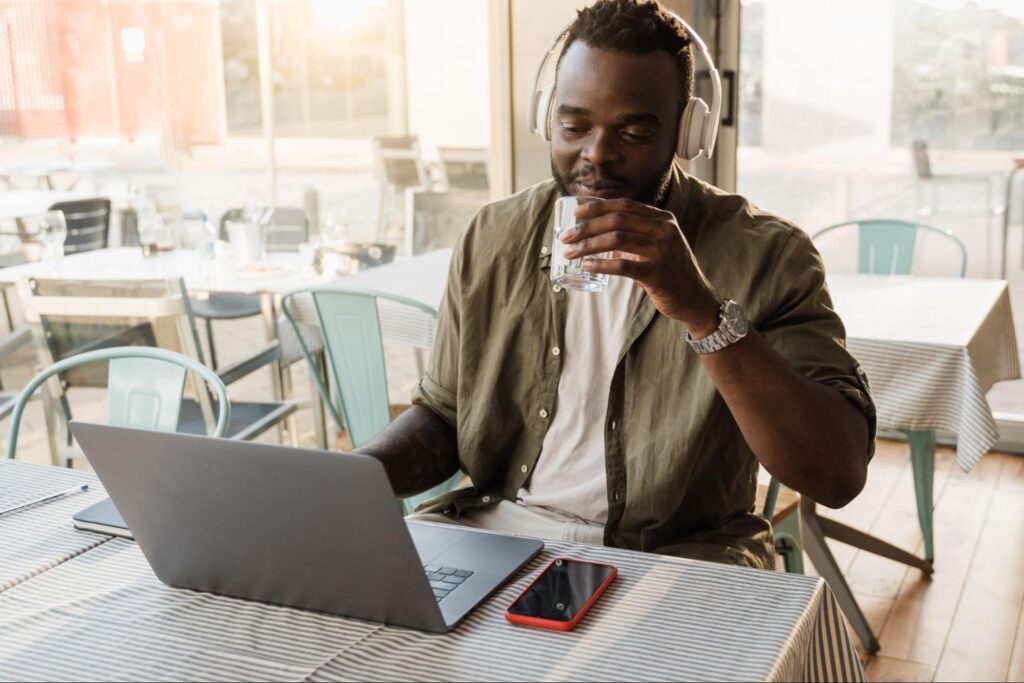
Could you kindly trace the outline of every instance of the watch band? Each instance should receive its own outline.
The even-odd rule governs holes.
[[[719,328],[711,334],[700,339],[693,339],[689,332],[686,333],[686,342],[699,354],[707,354],[715,352],[727,347],[739,341],[745,337],[747,332],[746,320],[739,305],[729,299],[721,305],[719,314],[720,318]],[[737,331],[727,323],[725,314],[727,306],[738,311],[743,320]]]

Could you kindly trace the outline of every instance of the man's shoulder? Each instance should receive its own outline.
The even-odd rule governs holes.
[[[549,219],[552,204],[559,193],[553,180],[547,180],[534,185],[508,197],[488,203],[479,210],[471,221],[460,242],[459,249],[468,255],[484,258],[513,257],[523,249],[535,242]]]

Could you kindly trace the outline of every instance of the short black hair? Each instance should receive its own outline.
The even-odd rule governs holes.
[[[559,62],[573,43],[580,40],[595,48],[641,55],[662,51],[668,53],[675,61],[684,90],[682,105],[686,103],[693,93],[694,81],[694,63],[689,32],[679,20],[660,6],[655,0],[600,0],[592,5],[577,11],[577,17],[568,29]]]

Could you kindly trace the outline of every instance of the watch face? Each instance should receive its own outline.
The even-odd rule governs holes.
[[[741,337],[747,334],[749,327],[748,319],[742,309],[736,302],[729,300],[725,305],[722,313],[723,321],[731,333]]]

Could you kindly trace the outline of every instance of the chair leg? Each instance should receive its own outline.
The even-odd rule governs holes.
[[[218,366],[213,332],[212,319],[205,317],[204,322],[210,355],[210,368],[216,370]]]
[[[774,529],[774,534],[776,550],[783,558],[786,573],[804,574],[802,532],[799,513],[795,513],[788,516],[776,525]]]
[[[321,395],[315,385],[315,380],[312,375],[316,373],[323,378],[325,361],[324,352],[322,351],[314,357],[315,366],[306,368],[310,374],[310,398],[313,416],[316,442],[316,447],[321,450],[327,450],[326,417],[326,412]]]
[[[919,522],[923,534],[925,550],[925,559],[934,563],[933,487],[934,483],[935,431],[908,431],[907,435],[910,447]]]
[[[820,575],[830,587],[837,601],[868,653],[874,655],[880,648],[878,641],[859,606],[828,546],[816,514],[816,503],[805,497],[801,498],[801,511],[804,547],[811,561]]]
[[[5,315],[8,331],[13,332],[14,330],[13,319],[8,299],[6,287],[0,287],[0,297],[2,297]]]

